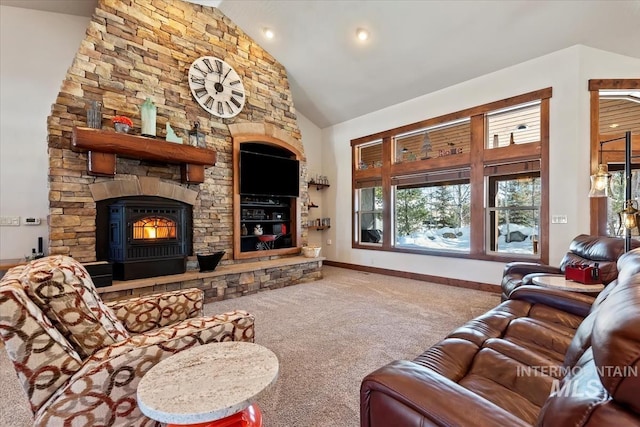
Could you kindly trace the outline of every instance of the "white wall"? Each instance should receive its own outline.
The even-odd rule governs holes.
[[[303,145],[307,162],[308,175],[309,179],[318,175],[329,175],[324,169],[322,159],[322,132],[320,128],[300,113],[296,112],[297,120],[301,132]],[[320,207],[309,209],[309,219],[321,218],[327,216],[328,208],[324,200],[326,190],[319,191],[313,187],[309,187],[309,193],[311,201]],[[323,246],[323,235],[328,231],[308,230],[308,245]],[[303,203],[306,201],[299,199]]]
[[[593,78],[640,78],[640,59],[626,57],[582,46],[574,46],[569,48],[423,96],[360,117],[323,130],[323,164],[336,166],[330,175],[332,181],[338,183],[325,199],[330,215],[334,218],[330,232],[325,237],[334,239],[335,244],[324,249],[324,254],[328,259],[343,262],[488,283],[499,283],[504,263],[431,256],[351,249],[351,155],[350,140],[425,119],[548,87],[554,88],[550,106],[550,214],[564,214],[568,216],[568,224],[551,224],[550,229],[550,263],[558,265],[572,238],[581,233],[589,233],[589,201],[587,197],[589,181],[589,98],[587,80]]]
[[[61,84],[85,33],[89,18],[10,7],[0,5],[0,216],[41,217],[41,226],[0,226],[0,259],[19,258],[31,253],[31,249],[37,247],[37,237],[42,236],[46,244],[49,236],[46,221],[48,213],[48,189],[47,120]]]

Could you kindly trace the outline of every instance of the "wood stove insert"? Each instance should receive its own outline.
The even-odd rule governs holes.
[[[114,278],[118,280],[129,280],[156,276],[185,273],[187,256],[191,254],[191,210],[189,205],[176,201],[154,197],[127,197],[108,204],[108,234],[109,261],[113,263]]]

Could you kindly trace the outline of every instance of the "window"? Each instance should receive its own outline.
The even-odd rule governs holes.
[[[595,79],[589,80],[588,86],[590,93],[590,110],[591,132],[590,136],[591,158],[591,173],[595,173],[599,163],[608,164],[613,177],[614,188],[620,181],[623,174],[620,170],[624,167],[625,150],[624,145],[613,142],[604,146],[604,154],[600,148],[600,142],[624,135],[625,131],[632,131],[632,146],[634,159],[632,167],[638,167],[636,155],[640,155],[640,122],[638,118],[640,114],[640,97],[637,89],[640,85],[640,79]],[[620,235],[618,213],[623,207],[621,202],[625,196],[618,192],[613,198],[604,198],[590,199],[590,233],[596,235]],[[637,185],[634,171],[632,178],[632,196],[638,201]],[[624,184],[618,186],[623,193]],[[637,231],[632,230],[632,236]]]
[[[354,161],[353,191],[354,220],[353,247],[406,252],[496,260],[520,258],[548,262],[548,189],[548,133],[550,88],[526,94],[411,124],[351,141]]]
[[[625,175],[622,165],[610,165],[609,171],[612,175],[611,180],[612,195],[607,199],[607,235],[614,237],[624,236],[624,230],[621,226],[621,218],[620,213],[625,207]],[[637,201],[640,195],[640,169],[632,169],[632,199]],[[637,236],[640,230],[636,229],[630,231],[633,236]]]
[[[532,103],[515,106],[487,114],[487,129],[486,148],[498,148],[513,144],[522,144],[540,141],[540,101],[535,101]]]
[[[459,182],[451,183],[441,183],[417,186],[413,185],[395,185],[394,215],[395,221],[395,246],[399,248],[414,249],[430,249],[468,253],[470,249],[469,241],[470,219],[470,186],[468,178]]]
[[[399,163],[418,160],[422,160],[470,152],[470,141],[471,135],[469,118],[463,119],[445,123],[405,134],[399,135],[394,138],[395,144],[395,156],[394,163]]]
[[[370,143],[364,144],[358,148],[357,155],[357,169],[362,170],[370,169],[374,168],[378,168],[382,166],[382,140],[378,140]]]
[[[383,212],[382,187],[378,186],[359,189],[357,198],[358,208],[356,212],[356,229],[360,231],[355,237],[359,242],[367,244],[382,244],[384,224],[383,223]]]
[[[489,196],[487,214],[487,223],[489,227],[488,238],[488,245],[489,251],[494,252],[512,254],[538,254],[539,240],[541,189],[541,183],[539,171],[510,177],[492,177],[488,179]]]

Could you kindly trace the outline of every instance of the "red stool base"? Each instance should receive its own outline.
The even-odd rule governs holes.
[[[233,415],[214,421],[187,425],[190,427],[262,427],[262,414],[257,404],[254,404]],[[180,424],[167,424],[167,427],[183,427],[186,425]]]

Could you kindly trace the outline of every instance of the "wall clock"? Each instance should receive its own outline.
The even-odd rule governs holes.
[[[224,118],[230,118],[236,116],[242,109],[245,103],[245,90],[239,75],[229,64],[218,58],[210,56],[204,56],[195,60],[191,65],[188,72],[189,86],[194,97],[201,107],[213,115]]]

